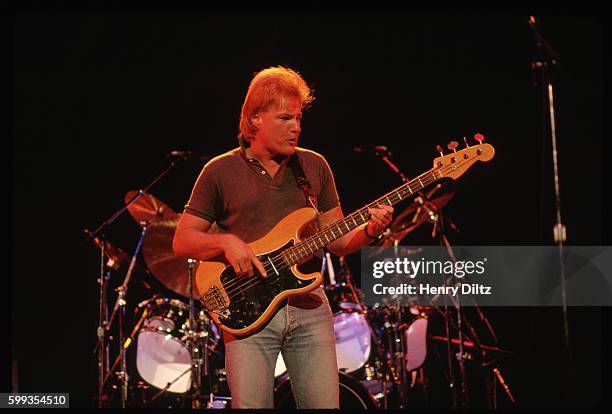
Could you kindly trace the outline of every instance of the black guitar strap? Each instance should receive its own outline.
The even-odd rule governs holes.
[[[312,193],[310,183],[306,177],[296,152],[289,159],[288,163],[294,174],[296,178],[297,183],[297,187],[301,189],[304,193],[306,199],[310,206],[314,208],[318,215],[319,213],[316,204],[316,199]]]

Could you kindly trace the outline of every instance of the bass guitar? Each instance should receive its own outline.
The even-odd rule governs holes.
[[[305,273],[298,268],[323,248],[354,229],[367,223],[370,219],[369,208],[376,208],[384,204],[392,206],[434,183],[444,178],[457,179],[477,161],[489,162],[494,156],[494,148],[489,144],[483,144],[483,136],[477,133],[475,138],[479,143],[457,151],[455,141],[448,145],[453,152],[444,156],[438,146],[441,156],[434,159],[431,169],[336,222],[304,237],[305,229],[313,225],[317,217],[316,211],[310,207],[301,208],[287,215],[262,238],[249,244],[252,249],[265,268],[268,276],[262,277],[256,270],[253,276],[237,277],[232,267],[222,260],[200,261],[196,269],[195,280],[202,304],[215,322],[224,330],[240,338],[255,333],[267,323],[284,299],[294,295],[310,292],[322,284],[323,276],[320,271]]]

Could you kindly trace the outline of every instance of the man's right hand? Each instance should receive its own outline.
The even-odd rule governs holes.
[[[233,268],[237,276],[253,276],[254,273],[253,264],[262,276],[267,276],[264,266],[256,256],[251,248],[239,238],[231,234],[226,234],[223,238],[222,248],[226,259]]]

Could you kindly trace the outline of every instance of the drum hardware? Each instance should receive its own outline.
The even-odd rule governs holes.
[[[510,390],[509,386],[505,381],[501,373],[500,366],[496,360],[489,358],[488,350],[502,351],[498,346],[499,342],[491,324],[484,314],[482,310],[475,300],[473,296],[470,296],[477,313],[481,321],[487,328],[496,345],[495,347],[487,347],[482,344],[476,330],[472,324],[467,322],[468,327],[474,339],[476,350],[480,352],[485,362],[481,363],[481,368],[491,368],[490,376],[485,377],[485,384],[487,392],[489,408],[497,410],[496,387],[498,380],[512,403],[515,403],[516,401]]]
[[[418,192],[417,196],[412,204],[396,217],[390,226],[391,232],[381,243],[381,247],[394,246],[396,254],[399,241],[415,230],[419,226],[426,222],[432,223],[432,238],[438,233],[447,246],[450,256],[453,257],[452,250],[444,233],[444,225],[446,219],[442,214],[442,207],[446,205],[454,195],[456,191],[455,183],[448,183],[442,184],[438,183],[435,187],[425,194]],[[400,354],[395,354],[398,373],[400,401],[400,408],[407,407],[407,374],[411,366],[401,356],[407,356],[405,335],[398,335],[398,331],[393,331],[393,338],[400,346]],[[462,381],[461,385],[463,401],[467,401],[467,394],[465,378],[465,371],[463,367],[463,359],[459,357],[459,363],[462,374]],[[454,395],[453,400],[456,401],[456,391],[449,346],[449,374],[451,391]],[[400,177],[405,183],[407,177],[387,158],[382,158]],[[402,312],[398,311],[396,315],[398,326],[402,326]],[[445,303],[444,319],[448,322],[448,309]],[[449,221],[451,227],[457,230],[453,222]],[[456,146],[454,142],[449,148],[454,150]],[[461,321],[459,315],[458,322],[460,329]],[[448,337],[448,323],[445,324]],[[395,309],[402,309],[398,305]],[[458,408],[454,403],[453,408]],[[389,337],[392,332],[388,332]],[[457,314],[460,315],[460,309]],[[463,349],[460,354],[463,355]]]
[[[168,289],[189,301],[191,295],[188,289],[189,283],[189,265],[187,260],[175,255],[172,248],[173,239],[181,214],[177,214],[172,216],[167,216],[152,223],[144,240],[143,253],[144,260],[154,277]],[[200,296],[194,282],[192,285],[192,293],[195,300],[199,300]]]
[[[382,409],[388,409],[388,396],[389,382],[396,383],[397,379],[394,372],[394,368],[387,357],[381,361],[377,358],[383,357],[385,352],[379,337],[373,327],[372,322],[369,317],[367,309],[362,297],[353,283],[352,274],[343,256],[339,258],[340,265],[342,269],[341,274],[345,284],[349,289],[355,302],[365,317],[365,325],[368,330],[370,339],[373,344],[376,351],[375,364],[376,368],[375,371],[376,379],[381,385],[381,391],[377,394],[379,398],[382,393]],[[368,376],[373,379],[374,369],[370,364],[366,374],[366,381]]]
[[[140,190],[122,207],[114,213],[94,230],[83,229],[87,236],[87,240],[92,240],[97,243],[100,249],[100,270],[98,278],[99,290],[99,319],[96,331],[97,342],[94,352],[98,352],[98,384],[96,397],[98,402],[98,407],[102,408],[105,400],[108,400],[108,396],[104,395],[104,380],[108,363],[105,364],[105,357],[108,353],[108,348],[106,335],[112,322],[107,316],[108,311],[106,300],[107,271],[105,262],[108,254],[112,254],[112,250],[107,248],[107,244],[105,238],[105,230],[120,216],[144,195],[146,191],[170,171],[180,159],[173,158],[168,166],[159,174],[146,186]],[[121,297],[121,301],[117,300],[117,304],[125,304],[125,288],[119,292]],[[127,398],[126,394],[127,381],[122,394],[122,406],[125,407]],[[130,266],[132,271],[135,263],[134,257]],[[123,371],[124,377],[127,378],[127,373]],[[124,341],[119,341],[121,347]],[[129,269],[128,275],[132,273]],[[143,220],[149,222],[152,220]],[[124,327],[120,326],[120,330]]]
[[[126,351],[124,335],[125,311],[126,302],[125,298],[127,294],[129,283],[144,236],[147,230],[147,222],[141,222],[142,231],[129,268],[126,274],[124,281],[120,287],[116,289],[118,293],[116,301],[108,323],[105,328],[108,332],[115,316],[119,311],[119,339],[118,343],[120,347],[119,353],[121,366],[120,370],[116,375],[121,381],[122,385],[121,390],[121,407],[126,409],[128,397],[128,384],[129,378],[126,366]]]
[[[396,217],[392,223],[389,230],[383,233],[384,237],[378,242],[382,248],[393,246],[396,256],[398,252],[398,245],[401,240],[425,222],[433,223],[432,239],[435,235],[439,220],[443,219],[441,208],[449,202],[456,192],[455,184],[447,182],[443,184],[439,183],[425,194],[421,191],[416,192],[417,196],[413,203]],[[402,320],[402,312],[399,303],[401,298],[397,297],[398,305],[391,306],[397,325],[386,325],[387,343],[391,346],[399,343],[399,350],[388,355],[387,361],[392,360],[393,371],[395,376],[395,383],[399,390],[399,405],[401,409],[407,407],[407,376],[416,361],[404,360],[408,357],[407,348],[407,339],[402,330],[405,326]],[[376,151],[375,155],[379,157],[397,174],[403,182],[407,182],[408,178],[393,162],[391,152],[385,147],[385,151]],[[451,390],[455,392],[454,381],[451,371]],[[448,314],[445,312],[445,321]],[[425,359],[423,355],[420,359]]]
[[[200,401],[202,364],[204,364],[204,372],[210,381],[210,375],[208,361],[208,335],[196,335],[200,327],[196,321],[194,315],[193,275],[197,261],[190,258],[188,261],[188,266],[189,282],[188,286],[189,292],[189,327],[187,339],[192,359],[192,378],[194,379],[192,385],[193,392],[192,397],[192,408],[200,408]],[[203,337],[204,345],[200,344],[201,350],[198,356],[198,344]],[[212,383],[209,383],[210,387],[212,389]]]
[[[150,400],[143,402],[143,406],[150,404],[161,396],[165,394],[170,388],[186,374],[192,371],[192,367],[191,366],[185,370],[178,376],[171,381],[166,384],[166,386],[156,393]]]
[[[120,382],[114,388],[121,391],[122,407],[128,398],[128,390],[136,387],[130,382],[125,354],[136,337],[137,344],[137,370],[143,379],[136,388],[144,397],[136,404],[150,407],[170,399],[184,408],[188,402],[192,408],[224,408],[231,398],[217,396],[219,388],[214,388],[213,379],[223,380],[224,373],[215,362],[215,355],[223,355],[217,348],[221,336],[214,332],[215,326],[201,310],[198,316],[194,303],[199,293],[194,289],[193,272],[197,262],[176,257],[172,250],[172,241],[180,216],[153,196],[130,191],[125,197],[129,212],[143,227],[135,254],[130,261],[129,256],[101,238],[92,236],[101,253],[102,270],[106,277],[100,281],[100,319],[103,323],[101,342],[107,354],[100,371],[106,375],[99,381],[102,387],[113,373]],[[495,397],[495,384],[501,384],[513,402],[513,397],[501,373],[498,362],[489,355],[494,352],[509,352],[498,347],[482,345],[469,321],[460,315],[455,323],[450,316],[449,310],[435,305],[406,307],[388,306],[382,311],[366,307],[343,257],[339,257],[342,272],[335,274],[329,253],[325,256],[331,283],[324,288],[334,313],[334,330],[338,331],[336,342],[338,348],[341,399],[348,400],[354,407],[388,408],[397,402],[400,408],[409,408],[408,391],[425,379],[422,364],[426,356],[426,338],[447,342],[449,348],[465,347],[454,354],[456,363],[483,355],[482,369],[491,370],[492,399]],[[444,226],[456,227],[440,210],[453,196],[456,190],[446,185],[438,185],[403,211],[387,230],[380,244],[398,246],[399,241],[425,222],[433,224],[432,236],[438,235],[452,257],[452,249],[444,233]],[[149,271],[166,287],[181,296],[189,298],[189,304],[157,294],[139,303],[133,312],[143,311],[130,334],[125,338],[122,317],[126,305],[127,283],[134,270],[137,249],[141,249]],[[129,266],[127,278],[118,290],[118,300],[109,321],[105,293],[110,269],[118,270]],[[119,311],[119,343],[122,349],[109,370],[106,333],[114,318]],[[427,335],[426,307],[438,312],[445,318],[447,333],[445,337]],[[163,362],[150,362],[157,357],[167,357],[171,354],[177,356],[176,369],[158,377],[151,371],[146,373],[141,367],[159,368]],[[289,405],[290,386],[285,373],[280,371],[274,398],[281,401],[280,408]],[[385,312],[385,325],[379,333],[374,318]],[[497,345],[497,340],[490,323],[478,308],[480,318],[487,326]],[[467,407],[467,396],[462,398],[454,407]],[[461,339],[451,338],[449,327],[456,329]],[[356,353],[346,347],[350,344],[361,351]],[[454,380],[449,381],[453,393],[457,387]],[[462,321],[464,329],[469,328],[469,335],[460,330]],[[348,359],[340,364],[341,355]],[[206,386],[202,374],[209,380]],[[467,381],[462,374],[461,382]],[[133,201],[134,196],[142,202]]]
[[[162,297],[144,300],[136,307],[136,312],[144,309],[139,322],[134,328],[131,338],[136,337],[137,346],[136,357],[136,369],[141,378],[147,383],[158,390],[155,395],[149,396],[142,395],[138,404],[142,406],[152,406],[153,402],[168,393],[168,398],[180,399],[185,404],[191,399],[192,404],[196,404],[193,397],[189,392],[194,392],[198,388],[194,384],[197,380],[193,371],[206,344],[209,352],[219,354],[216,349],[220,339],[220,335],[218,331],[206,316],[202,309],[194,317],[195,322],[191,323],[189,319],[189,306],[179,300]],[[188,343],[191,337],[195,344],[195,356]],[[221,376],[216,369],[211,375]],[[198,401],[203,400],[204,396],[200,396]]]
[[[446,338],[450,338],[450,327],[451,323],[457,334],[457,339],[446,340],[448,357],[449,385],[452,391],[453,401],[453,409],[469,409],[469,398],[467,376],[465,366],[465,361],[475,359],[474,354],[466,351],[465,347],[472,347],[482,356],[485,361],[489,360],[488,351],[503,351],[497,346],[493,347],[482,345],[477,332],[475,328],[465,316],[461,305],[457,299],[451,296],[450,299],[455,310],[455,321],[451,322],[447,300],[450,296],[446,295],[443,312],[434,304],[435,298],[431,301],[434,308],[443,314],[445,323]],[[449,223],[454,230],[458,231],[451,221],[443,215],[439,209],[433,226],[432,237],[439,235],[440,245],[446,247],[449,258],[456,262],[454,251],[445,234],[445,223]],[[491,378],[486,376],[486,385],[490,409],[496,409],[496,403],[495,380],[502,379],[501,374],[498,370],[492,372]],[[490,322],[486,317],[476,302],[473,295],[469,295],[480,319],[484,323],[495,342],[498,346],[497,338]],[[458,362],[460,379],[459,387],[455,387],[455,378],[453,372],[453,358]],[[504,388],[512,402],[516,402],[505,382]],[[453,356],[451,349],[451,343],[457,345],[459,349]],[[463,325],[469,329],[470,335],[465,334]],[[448,281],[446,277],[444,281],[445,286]],[[451,277],[451,281],[458,282]]]
[[[171,376],[172,380],[161,389],[159,396],[168,391],[176,392],[179,388],[183,392],[191,391],[192,408],[202,408],[202,403],[205,398],[202,394],[202,374],[208,378],[208,388],[210,392],[206,398],[208,407],[212,406],[219,398],[213,394],[212,372],[209,361],[209,352],[214,352],[218,342],[218,337],[211,341],[211,336],[209,330],[213,325],[202,310],[199,314],[199,318],[195,318],[195,306],[194,301],[200,299],[193,277],[194,270],[197,265],[197,260],[180,258],[175,255],[172,248],[172,243],[180,215],[169,213],[152,223],[144,241],[143,256],[151,272],[164,286],[178,294],[189,298],[187,309],[189,317],[185,324],[183,335],[177,340],[178,352],[183,353],[182,344],[187,344],[183,358],[179,362],[185,365],[183,371],[176,372],[176,377]],[[176,385],[185,375],[190,372],[189,377],[180,383],[180,387]],[[152,205],[161,205],[153,198],[149,198]],[[152,373],[148,382],[153,382],[154,375]],[[157,346],[149,346],[151,350],[160,348]],[[152,383],[161,388],[159,383]],[[163,210],[168,212],[168,207]],[[176,389],[171,389],[174,384]]]
[[[475,347],[479,349],[490,351],[503,353],[508,354],[512,354],[512,351],[501,348],[494,346],[490,346],[481,344],[477,344],[474,342],[468,340],[464,340],[463,345],[466,347],[471,348]],[[434,340],[444,342],[448,342],[448,338],[443,336],[435,335],[428,335],[428,338]],[[459,339],[453,338],[449,341],[453,344],[459,346]],[[483,363],[484,368],[489,365],[489,363]]]
[[[139,330],[141,325],[145,319],[147,315],[147,311],[146,308],[130,334],[126,340],[123,344],[123,348],[127,350],[133,341],[134,336]],[[107,383],[111,375],[114,373],[120,378],[121,378],[120,372],[115,372],[117,365],[121,359],[121,353],[117,355],[117,356],[112,366],[108,371],[105,378],[103,380],[103,384]],[[139,306],[141,307],[142,302]]]

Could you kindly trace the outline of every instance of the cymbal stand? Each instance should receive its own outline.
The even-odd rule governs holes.
[[[168,382],[166,386],[158,392],[149,400],[144,402],[143,405],[146,406],[146,405],[151,403],[164,394],[168,391],[171,386],[186,374],[193,371],[193,367],[189,367],[174,379],[172,381]]]
[[[396,348],[391,350],[393,356],[395,369],[399,380],[397,385],[399,393],[399,409],[408,408],[408,372],[405,361],[405,357],[407,353],[405,336],[403,334],[403,315],[401,297],[398,295],[396,305],[391,308],[394,315],[395,326],[392,331],[394,337],[391,337],[391,332],[388,332],[388,343],[393,344]],[[398,252],[398,240],[394,240],[394,254],[397,259]]]
[[[140,317],[138,321],[134,327],[132,331],[125,341],[123,347],[127,350],[132,343],[133,343],[133,339],[137,332],[139,331],[140,327],[148,315],[148,309],[145,308]],[[115,370],[121,359],[121,352],[116,358],[112,366],[108,370],[103,382],[103,387],[111,376],[111,372]],[[138,305],[138,308],[141,308],[145,303],[151,300],[147,300]]]
[[[121,364],[121,370],[117,374],[122,383],[121,402],[122,408],[126,408],[128,395],[128,384],[129,378],[126,365],[127,362],[126,353],[127,348],[124,344],[125,340],[124,335],[125,311],[126,302],[125,298],[128,290],[128,284],[131,278],[142,243],[148,227],[148,222],[141,222],[142,230],[141,234],[124,281],[120,287],[116,289],[118,293],[117,299],[115,303],[113,311],[105,330],[109,330],[116,314],[119,313],[119,352]]]
[[[205,373],[207,370],[207,362],[208,346],[207,335],[205,335],[205,343],[198,349],[198,334],[200,326],[196,321],[194,314],[193,281],[193,272],[197,261],[192,259],[188,259],[189,279],[188,287],[190,292],[189,299],[189,322],[188,341],[192,362],[192,408],[201,408],[200,403],[201,389],[202,385],[201,382],[202,366],[203,358],[205,365]],[[204,358],[201,357],[203,353]]]
[[[147,185],[142,189],[125,205],[114,213],[93,231],[84,228],[88,240],[94,240],[99,236],[102,241],[100,249],[101,256],[100,272],[98,282],[100,286],[99,291],[99,322],[96,330],[97,342],[96,346],[93,352],[98,352],[98,392],[97,390],[98,407],[101,408],[105,397],[103,393],[105,373],[104,355],[106,352],[106,366],[108,369],[108,349],[106,343],[106,332],[108,331],[110,324],[106,315],[108,311],[106,300],[106,283],[108,279],[105,268],[105,242],[104,231],[119,217],[127,210],[129,206],[144,194],[176,165],[178,161],[187,159],[187,157],[173,157],[169,165]]]
[[[456,301],[452,299],[457,315],[457,329],[460,341],[459,348],[459,353],[455,355],[459,365],[461,380],[461,396],[460,407],[457,404],[458,398],[452,366],[452,361],[450,345],[448,345],[449,367],[449,385],[453,394],[453,409],[462,408],[468,408],[469,404],[468,398],[466,374],[464,360],[462,320],[462,315],[460,304]],[[419,205],[415,217],[419,214],[421,208],[425,208],[428,213],[429,219],[433,224],[432,237],[434,237],[437,229],[440,236],[440,243],[446,246],[452,260],[456,261],[451,246],[446,237],[444,229],[444,218],[438,208],[434,205],[430,206],[429,198],[420,191],[418,191],[416,201]],[[381,152],[377,150],[376,155],[381,157],[384,162],[395,172],[399,175],[403,182],[407,182],[408,179],[392,161],[392,153],[385,147],[386,151]],[[444,316],[445,320],[446,336],[450,338],[449,323],[448,325],[449,316],[448,305],[445,294]],[[402,375],[402,384],[406,379]],[[400,340],[403,341],[403,334]],[[456,229],[451,222],[451,226]],[[444,283],[446,286],[446,279]]]
[[[98,280],[99,288],[99,314],[97,332],[97,336],[98,340],[93,352],[97,352],[98,378],[98,408],[103,408],[104,382],[104,378],[108,369],[108,362],[105,363],[105,359],[108,355],[108,348],[105,343],[105,328],[108,323],[108,309],[106,297],[107,283],[109,277],[105,269],[105,243],[102,237],[103,242],[100,247],[100,276]]]
[[[394,379],[393,382],[395,385],[395,371],[385,353],[381,342],[373,328],[367,312],[367,308],[362,298],[357,291],[352,280],[352,274],[343,256],[339,256],[339,261],[342,268],[342,274],[357,303],[365,313],[367,325],[370,332],[370,336],[376,347],[377,355],[384,356],[384,360],[385,372],[379,372],[381,367],[380,365],[376,367],[377,376],[381,382],[382,386],[383,404],[383,409],[388,409],[388,380],[389,376]]]
[[[477,350],[481,353],[485,362],[481,363],[481,368],[490,368],[492,372],[492,376],[485,377],[489,409],[493,410],[497,410],[497,382],[499,381],[512,403],[515,403],[516,401],[510,390],[509,386],[505,381],[501,373],[499,362],[495,358],[490,358],[487,352],[487,347],[483,347],[479,337],[473,325],[466,319],[466,324],[470,332]],[[472,301],[479,318],[485,325],[494,341],[496,349],[498,348],[499,342],[491,324],[484,314],[482,310],[475,300],[473,295],[469,295]]]
[[[460,382],[460,394],[461,398],[458,398],[457,389],[452,367],[452,356],[449,342],[447,346],[449,366],[449,385],[453,394],[453,409],[465,409],[469,408],[469,403],[467,377],[465,366],[465,358],[462,321],[462,309],[458,300],[451,296],[450,299],[456,311],[456,328],[459,341],[459,352],[455,354],[455,358],[458,362],[461,381]],[[439,236],[440,244],[446,247],[449,256],[453,262],[457,261],[452,248],[445,234],[445,218],[442,214],[441,209],[431,206],[426,202],[422,204],[428,211],[430,219],[433,224],[432,238],[436,236],[436,231]],[[450,332],[449,321],[450,313],[448,310],[448,295],[444,295],[445,301],[444,308],[446,336],[450,339]],[[447,278],[443,278],[445,288],[447,283]]]
[[[408,373],[404,361],[404,355],[407,353],[404,335],[399,335],[399,338],[395,338],[393,343],[397,343],[396,340],[399,340],[400,348],[400,352],[393,354],[400,360],[397,365],[398,365],[399,374],[400,408],[405,408],[407,405],[407,396],[408,392],[407,387],[408,382],[407,377]],[[375,152],[375,154],[383,160],[395,173],[399,175],[400,179],[405,183],[409,181],[408,177],[399,169],[392,160],[393,156],[388,147],[380,146],[378,147],[385,150]],[[401,305],[399,305],[400,300],[398,297],[398,304],[396,312],[397,325],[399,329],[402,325],[402,316]],[[416,191],[417,197],[426,198],[421,191]],[[396,254],[397,252],[397,239],[394,242]],[[395,332],[396,336],[399,332]]]
[[[204,333],[200,329],[200,325],[195,316],[195,312],[193,292],[193,273],[198,260],[188,259],[188,272],[189,270],[188,288],[190,293],[189,298],[189,308],[188,331],[186,337],[191,357],[192,363],[189,369],[185,370],[150,399],[147,403],[148,404],[155,400],[165,393],[172,385],[186,374],[191,372],[191,400],[192,408],[202,408],[201,404],[202,384],[201,380],[203,370],[211,382],[209,370],[208,351],[209,347],[208,340],[208,328]],[[215,396],[211,392],[209,396],[209,402],[207,408],[211,408]],[[204,368],[202,371],[202,364],[204,364]],[[209,388],[212,390],[212,383]],[[202,343],[202,338],[204,338],[204,343]]]
[[[465,367],[465,354],[463,348],[464,342],[463,338],[464,336],[462,324],[464,323],[469,330],[476,348],[481,354],[485,360],[489,358],[486,349],[482,345],[475,329],[468,319],[464,319],[459,301],[451,298],[457,311],[457,323],[453,326],[457,329],[459,352],[456,357],[458,358],[461,376],[461,408],[469,408],[469,402],[467,382]],[[498,379],[510,399],[514,404],[515,400],[508,385],[504,380],[499,367],[499,363],[494,359],[481,364],[482,368],[491,367],[493,374],[493,379],[492,383],[488,376],[486,379],[486,387],[488,390],[488,397],[489,409],[497,410],[496,391],[496,386]],[[446,219],[442,214],[440,209],[435,209],[441,225],[437,226],[440,239],[442,245],[446,246],[449,255],[454,262],[457,261],[452,248],[445,234],[445,224],[447,220],[455,230],[452,221]],[[495,342],[496,348],[499,344],[498,339],[489,320],[488,320],[475,300],[474,296],[470,294],[470,298],[480,319],[486,326]],[[447,329],[448,346],[450,349],[450,338],[447,319],[446,325]]]

